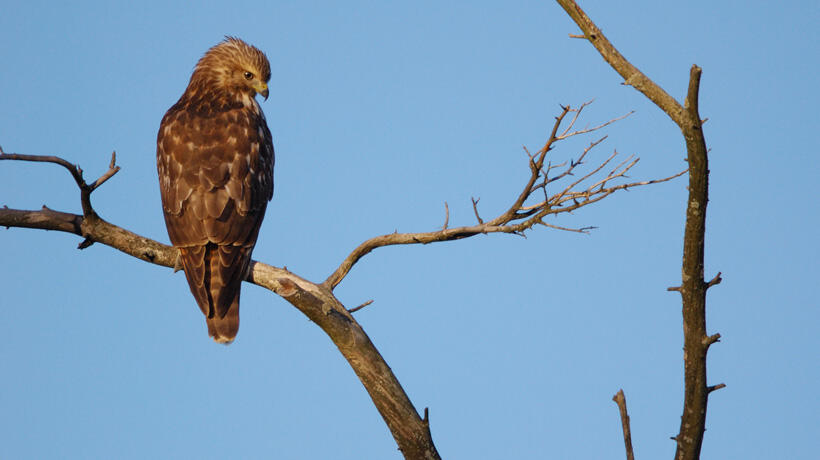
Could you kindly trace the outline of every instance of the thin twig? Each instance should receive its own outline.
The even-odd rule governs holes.
[[[539,224],[547,227],[559,230],[579,233],[588,234],[591,232],[589,231],[595,229],[598,227],[591,226],[576,228],[564,227],[556,225],[541,221]]]
[[[484,224],[484,222],[481,218],[477,209],[477,205],[480,200],[480,198],[476,199],[471,197],[472,205],[475,216],[479,224]]]
[[[373,303],[375,301],[372,299],[363,303],[356,307],[349,309],[348,310],[349,313],[353,313]]]
[[[112,153],[111,160],[109,166],[109,170],[92,183],[89,187],[91,192],[100,186],[117,173],[121,168],[116,165],[116,153],[114,150]]]
[[[718,272],[716,276],[707,283],[706,286],[707,289],[712,287],[722,282],[722,273]]]
[[[708,347],[709,346],[715,343],[720,341],[721,335],[717,333],[710,336],[708,336],[704,337],[701,341],[703,345]]]
[[[711,393],[715,391],[719,390],[726,387],[726,385],[725,383],[721,383],[713,386],[708,386],[707,389],[708,392]]]
[[[631,111],[621,116],[616,118],[615,118],[596,126],[591,128],[586,128],[563,134],[556,139],[562,140],[570,137],[595,131],[605,127],[613,123],[624,119],[628,117],[634,113],[634,111]]]
[[[590,185],[582,185],[601,173],[617,155],[617,151],[589,171],[579,175],[579,179],[574,180],[550,197],[546,190],[547,184],[572,176],[583,167],[590,152],[604,140],[604,136],[590,143],[575,161],[567,161],[554,165],[545,161],[547,153],[551,151],[555,143],[572,136],[593,132],[625,117],[619,117],[589,128],[573,131],[572,127],[578,122],[580,113],[591,101],[575,109],[569,106],[561,106],[561,113],[556,117],[549,136],[543,147],[533,154],[524,146],[529,174],[525,184],[511,205],[503,212],[491,220],[482,219],[477,208],[480,199],[470,198],[477,224],[471,226],[449,227],[449,206],[445,203],[445,224],[440,230],[420,233],[394,233],[375,237],[363,242],[349,254],[323,284],[332,290],[338,285],[357,261],[374,249],[385,246],[404,244],[423,244],[461,239],[485,233],[505,233],[522,235],[536,224],[555,229],[580,233],[587,233],[596,227],[588,226],[573,228],[544,222],[545,216],[567,213],[596,202],[618,191],[668,181],[680,176],[684,171],[662,179],[608,185],[614,181],[626,178],[627,172],[637,164],[638,159],[631,156],[621,162],[607,174]],[[565,168],[560,173],[550,177],[550,172],[556,168]],[[544,194],[536,204],[528,204],[536,198],[535,193]],[[567,120],[568,114],[572,114],[571,119]]]
[[[112,151],[112,155],[108,170],[90,185],[86,183],[83,177],[83,170],[77,165],[71,163],[62,158],[55,156],[29,155],[10,153],[4,153],[0,152],[0,160],[13,160],[35,162],[43,162],[56,164],[61,166],[68,170],[81,192],[81,204],[84,217],[92,217],[96,216],[90,201],[90,196],[92,192],[116,174],[121,169],[116,164],[116,153]],[[80,248],[85,248],[94,243],[89,240],[81,243]]]

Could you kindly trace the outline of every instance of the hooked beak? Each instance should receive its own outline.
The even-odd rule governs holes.
[[[253,87],[260,95],[262,95],[265,100],[267,100],[269,95],[269,91],[268,87],[266,83],[261,81]]]

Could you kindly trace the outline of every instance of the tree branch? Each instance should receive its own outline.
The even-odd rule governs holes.
[[[596,167],[550,195],[547,191],[555,182],[575,175],[584,164],[587,154],[604,139],[592,141],[576,160],[553,165],[545,160],[555,143],[574,136],[593,132],[623,117],[614,119],[592,128],[572,130],[587,102],[578,108],[563,107],[544,146],[536,154],[527,154],[528,180],[507,211],[486,222],[478,216],[477,200],[472,201],[478,224],[449,228],[449,206],[445,205],[445,224],[441,230],[423,233],[394,233],[369,239],[356,248],[326,280],[319,284],[308,281],[286,270],[254,261],[246,281],[265,287],[284,298],[324,330],[345,357],[364,386],[389,428],[406,459],[439,459],[430,433],[428,420],[420,417],[390,368],[351,313],[366,304],[348,311],[333,295],[333,290],[361,257],[378,247],[400,244],[413,244],[455,240],[485,233],[503,233],[522,234],[537,224],[556,229],[579,232],[586,232],[594,227],[573,229],[544,222],[545,216],[570,212],[601,200],[619,190],[668,181],[681,175],[686,171],[658,180],[612,184],[622,178],[639,160],[629,157],[605,174],[600,173],[618,154],[613,153]],[[0,226],[56,230],[76,234],[84,238],[78,247],[82,249],[96,242],[112,247],[132,256],[162,266],[175,267],[179,252],[174,248],[136,234],[105,221],[92,208],[90,198],[92,192],[120,170],[113,155],[108,171],[90,185],[84,181],[81,168],[59,157],[0,153],[0,160],[38,161],[59,164],[69,171],[80,189],[83,215],[64,213],[47,209],[26,211],[0,208]],[[565,129],[558,133],[564,119],[571,112],[572,117]],[[543,193],[543,199],[536,199],[537,193]],[[561,171],[551,177],[555,170]]]
[[[57,164],[67,169],[72,176],[81,191],[81,203],[84,216],[91,216],[94,212],[90,200],[90,196],[92,192],[116,174],[121,169],[116,164],[116,153],[112,152],[109,170],[91,184],[87,184],[83,177],[83,170],[77,165],[71,163],[59,157],[53,156],[25,155],[12,153],[6,154],[0,148],[0,160],[14,160],[34,162],[44,162]]]
[[[428,424],[420,417],[393,373],[365,332],[343,305],[325,286],[308,281],[284,269],[253,261],[246,281],[261,286],[278,294],[298,309],[326,332],[356,373],[386,423],[404,456],[409,459],[440,459],[433,443]],[[89,246],[85,242],[98,242],[145,261],[158,265],[173,268],[177,259],[178,252],[175,248],[141,236],[105,221],[91,209],[84,216],[54,211],[45,207],[37,212],[4,208],[0,209],[0,226],[32,228],[61,231],[78,235],[85,238],[80,248]],[[71,172],[81,190],[82,199],[90,205],[89,194],[112,175],[113,167],[91,186],[83,185],[81,169],[60,158],[0,153],[0,160],[38,161],[59,164]]]
[[[687,159],[690,169],[684,240],[681,293],[683,306],[685,383],[684,405],[675,458],[679,460],[699,460],[704,434],[709,391],[707,380],[706,358],[709,346],[720,336],[708,336],[706,326],[706,294],[708,285],[704,280],[704,257],[706,214],[708,199],[708,155],[699,114],[697,101],[701,70],[698,66],[692,66],[686,104],[686,116],[679,124],[686,141]]]
[[[589,102],[574,109],[568,106],[562,108],[543,147],[533,155],[526,148],[529,176],[519,195],[503,213],[488,221],[479,216],[477,206],[479,199],[471,198],[473,211],[477,221],[476,225],[456,227],[449,227],[449,206],[444,228],[437,231],[414,233],[391,233],[372,238],[362,243],[349,254],[339,266],[322,284],[332,290],[340,283],[359,260],[376,248],[393,245],[424,244],[462,239],[481,234],[496,233],[522,234],[537,224],[556,229],[585,233],[594,227],[575,229],[554,225],[543,221],[546,216],[567,213],[596,202],[620,190],[668,181],[682,175],[684,171],[662,179],[618,184],[609,184],[615,180],[625,178],[628,171],[637,164],[639,159],[631,157],[590,185],[581,185],[599,173],[616,157],[615,152],[598,166],[550,196],[547,192],[547,185],[570,176],[583,164],[587,153],[604,140],[605,136],[590,143],[577,160],[555,166],[544,162],[555,143],[577,135],[592,133],[629,115],[621,116],[591,128],[572,131],[580,114]],[[543,191],[545,197],[532,205],[525,204],[533,201],[538,191]],[[569,113],[573,114],[566,127],[559,135],[559,129]],[[565,168],[560,174],[550,178],[552,169]]]
[[[618,405],[619,409],[622,426],[624,440],[627,460],[634,460],[634,453],[631,438],[630,420],[628,413],[625,395],[622,389],[618,389],[620,390],[613,396],[612,400]]]
[[[678,102],[633,65],[615,48],[574,0],[557,0],[558,4],[563,8],[584,33],[584,37],[596,48],[605,60],[624,80],[624,84],[632,86],[642,93],[672,118],[676,124],[681,125],[685,117],[683,108]],[[574,38],[578,36],[569,35]]]
[[[703,439],[708,401],[708,394],[719,386],[707,387],[706,358],[709,346],[717,341],[721,335],[707,335],[705,314],[707,289],[720,282],[720,274],[707,284],[703,277],[706,212],[708,200],[708,152],[702,130],[703,123],[698,111],[699,88],[702,69],[695,65],[691,68],[688,89],[683,108],[677,101],[625,59],[606,38],[600,30],[573,0],[556,0],[583,31],[585,36],[601,55],[624,79],[624,83],[635,87],[667,114],[680,128],[685,140],[689,167],[689,194],[687,202],[682,271],[683,283],[667,290],[681,292],[684,338],[684,405],[679,434],[674,438],[677,442],[676,460],[695,460],[699,458]]]

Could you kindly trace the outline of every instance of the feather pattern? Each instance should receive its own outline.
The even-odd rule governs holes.
[[[217,342],[230,343],[235,338],[239,323],[239,299],[241,283],[246,276],[267,204],[272,197],[274,157],[272,138],[263,113],[254,97],[257,92],[267,97],[267,82],[270,77],[269,63],[262,52],[240,40],[229,37],[206,52],[197,65],[185,92],[163,117],[157,139],[157,164],[164,215],[170,240],[179,250],[189,287],[206,319],[209,333]]]

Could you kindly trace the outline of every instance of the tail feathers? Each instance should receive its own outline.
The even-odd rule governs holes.
[[[208,334],[215,342],[227,345],[231,344],[234,340],[238,332],[239,326],[239,292],[237,294],[228,310],[222,318],[218,314],[211,317],[206,317],[206,322],[208,329]]]
[[[209,243],[203,246],[180,247],[180,256],[191,291],[205,317],[209,335],[218,343],[229,344],[236,338],[239,325],[239,296],[242,281],[247,273],[252,247],[230,246],[219,246],[213,243]]]

